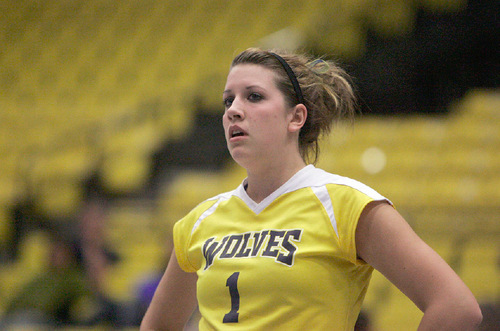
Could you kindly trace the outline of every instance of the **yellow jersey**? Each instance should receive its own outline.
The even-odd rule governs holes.
[[[388,200],[374,190],[355,180],[332,174],[308,164],[278,189],[260,203],[256,203],[245,193],[246,180],[233,191],[221,194],[205,201],[197,206],[174,226],[174,241],[176,254],[179,264],[184,271],[198,273],[197,298],[201,316],[199,330],[352,330],[361,308],[373,268],[358,258],[356,253],[355,232],[358,220],[362,211],[369,202],[376,200]]]

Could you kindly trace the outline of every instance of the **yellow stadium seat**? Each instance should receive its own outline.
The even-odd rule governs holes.
[[[409,299],[395,287],[392,284],[390,287],[391,291],[388,301],[383,303],[375,312],[376,313],[373,317],[373,324],[374,329],[379,330],[395,331],[402,330],[415,330],[417,329],[423,314],[410,299]]]
[[[154,210],[152,204],[133,201],[124,201],[113,206],[109,212],[106,226],[107,240],[120,256],[120,261],[111,267],[108,274],[104,285],[106,293],[112,297],[123,302],[133,299],[138,281],[149,275],[160,271],[164,268],[169,256],[171,244],[165,230],[155,225]]]
[[[462,266],[459,273],[461,277],[477,298],[479,302],[497,302],[500,298],[500,284],[498,281],[500,278],[500,267],[498,263],[500,255],[500,248],[498,240],[498,230],[486,237],[472,237],[466,244],[466,249],[463,257]]]
[[[145,186],[149,177],[151,168],[150,164],[149,155],[145,156],[138,152],[124,151],[123,153],[107,155],[102,164],[102,171],[103,185],[112,192],[121,193],[127,193],[136,192]]]
[[[36,202],[39,209],[45,215],[51,215],[56,217],[69,219],[78,208],[83,198],[83,189],[81,186],[79,181],[69,180],[59,180],[51,179],[53,180],[37,183],[35,193],[36,191],[37,198]]]

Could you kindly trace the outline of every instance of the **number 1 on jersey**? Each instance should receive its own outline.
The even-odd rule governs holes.
[[[239,278],[239,272],[235,272],[226,280],[226,285],[229,289],[231,300],[231,311],[225,315],[223,319],[223,323],[236,323],[238,322],[240,298],[237,286],[238,276]]]

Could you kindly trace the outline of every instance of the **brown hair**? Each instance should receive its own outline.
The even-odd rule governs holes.
[[[319,154],[319,139],[330,132],[332,125],[344,118],[352,120],[357,108],[353,89],[349,81],[350,79],[346,72],[335,63],[329,60],[317,59],[305,54],[298,54],[275,50],[269,51],[256,48],[249,48],[238,55],[232,60],[231,68],[239,64],[254,64],[261,65],[275,72],[277,86],[285,97],[287,104],[291,107],[299,103],[298,99],[291,81],[283,66],[272,53],[279,54],[291,68],[299,83],[308,113],[307,119],[299,134],[299,147],[302,158],[313,163],[317,161]]]

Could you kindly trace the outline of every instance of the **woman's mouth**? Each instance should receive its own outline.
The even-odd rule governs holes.
[[[244,134],[242,131],[236,130],[232,132],[231,137],[243,136]]]
[[[241,128],[237,127],[232,127],[234,128],[230,128],[229,133],[229,140],[231,141],[235,141],[247,135]]]

